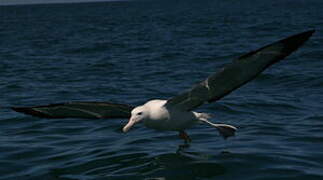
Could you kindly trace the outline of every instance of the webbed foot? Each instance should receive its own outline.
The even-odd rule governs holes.
[[[182,130],[183,131],[179,131],[179,137],[184,140],[185,144],[187,144],[193,141],[191,139],[189,136],[186,132]]]

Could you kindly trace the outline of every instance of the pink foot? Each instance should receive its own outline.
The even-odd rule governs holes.
[[[179,131],[179,137],[185,141],[187,143],[192,141],[188,134],[184,131]]]

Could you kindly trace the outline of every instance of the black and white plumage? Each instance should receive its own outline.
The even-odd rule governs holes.
[[[210,75],[207,79],[196,85],[190,90],[182,93],[167,100],[151,100],[140,106],[134,107],[129,105],[117,104],[105,102],[74,102],[59,104],[54,104],[45,106],[25,107],[11,107],[15,111],[40,117],[51,118],[65,118],[69,117],[80,118],[130,118],[128,123],[124,126],[123,131],[126,132],[137,123],[142,122],[147,127],[159,130],[166,130],[179,131],[182,138],[189,141],[189,136],[183,131],[198,122],[202,122],[217,128],[223,137],[233,136],[236,130],[234,126],[223,124],[214,124],[209,121],[210,116],[205,113],[199,113],[192,110],[207,102],[213,102],[218,100],[255,78],[259,74],[274,63],[278,62],[296,50],[309,39],[315,30],[311,30],[297,34],[250,52],[236,59],[231,63],[225,66],[216,73]]]

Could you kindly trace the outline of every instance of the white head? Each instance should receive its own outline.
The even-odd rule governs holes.
[[[128,132],[131,127],[135,125],[133,124],[139,123],[137,122],[142,122],[144,120],[148,117],[148,111],[146,107],[143,106],[139,106],[135,108],[131,111],[131,116],[128,123],[124,126],[123,131],[124,132]]]

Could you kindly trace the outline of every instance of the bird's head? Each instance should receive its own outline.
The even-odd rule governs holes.
[[[135,125],[133,124],[139,123],[137,122],[142,122],[144,120],[148,117],[148,113],[147,109],[143,106],[139,106],[135,108],[131,111],[131,116],[128,123],[123,127],[123,132],[128,132],[131,127]]]

